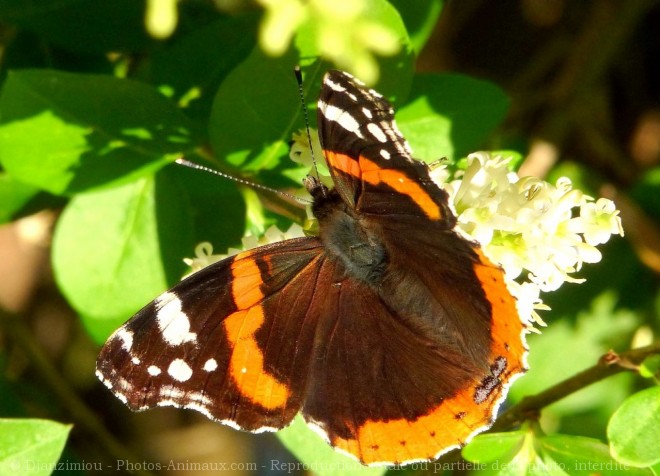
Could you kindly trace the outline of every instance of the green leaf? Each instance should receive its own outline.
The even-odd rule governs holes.
[[[653,476],[659,476],[660,474],[660,463],[657,463],[649,468]]]
[[[528,470],[532,468],[539,473],[533,474],[545,474],[543,463],[539,460],[534,448],[534,436],[531,430],[527,429],[513,432],[489,435],[479,435],[463,450],[463,454],[471,465],[470,468],[475,469],[474,474],[489,475],[512,476],[532,474]],[[491,443],[495,447],[488,447]]]
[[[83,322],[94,339],[101,343],[115,328],[180,277],[184,269],[182,258],[191,254],[194,246],[191,234],[192,222],[190,207],[180,189],[163,175],[159,173],[156,178],[148,177],[121,186],[83,193],[74,197],[62,213],[55,232],[53,247],[53,265],[55,276],[60,288],[71,304],[83,316]]]
[[[410,95],[407,102],[396,114],[397,122],[402,132],[412,146],[415,157],[429,162],[445,157],[453,161],[467,154],[478,150],[487,136],[504,117],[508,108],[509,100],[503,92],[492,83],[455,74],[418,74],[414,78]]]
[[[9,74],[0,98],[0,160],[8,173],[23,182],[57,194],[70,194],[115,181],[125,181],[149,174],[180,154],[193,148],[199,141],[191,123],[170,101],[145,84],[101,75],[81,75],[43,70],[25,70]]]
[[[292,71],[298,59],[289,54],[282,58],[274,59],[265,56],[259,49],[255,49],[247,59],[230,73],[220,87],[215,97],[211,113],[209,129],[210,138],[216,157],[233,167],[253,172],[265,168],[274,168],[288,152],[287,142],[291,139],[292,132],[302,126],[297,120],[300,109],[297,91]],[[255,78],[261,78],[259,87],[255,87]]]
[[[28,204],[30,200],[34,198],[40,191],[38,188],[19,182],[4,172],[0,172],[0,224],[11,221],[22,208]]]
[[[234,67],[246,58],[255,46],[259,16],[254,14],[221,18],[193,31],[176,42],[169,48],[157,51],[142,64],[138,75],[153,84],[165,86],[171,90],[173,99],[181,103],[189,115],[207,121],[213,98],[221,82]]]
[[[38,476],[47,476],[52,472],[64,448],[71,426],[58,423],[53,421],[33,419],[0,419],[0,474],[5,475]]]
[[[412,46],[416,54],[419,54],[429,38],[433,30],[436,25],[444,4],[444,0],[435,0],[420,2],[405,0],[389,0],[398,10],[405,24],[410,37]]]
[[[0,0],[0,18],[4,22],[20,26],[35,33],[45,39],[73,51],[92,52],[125,51],[144,47],[151,42],[144,28],[145,0],[113,0],[111,9],[106,3],[93,0],[43,0],[26,2],[18,0]]]
[[[306,425],[302,417],[298,415],[290,426],[280,431],[276,435],[288,450],[313,473],[319,476],[364,475],[376,476],[382,474],[386,471],[386,467],[365,467],[356,460],[343,455],[335,451]]]
[[[644,360],[640,366],[639,371],[640,375],[646,378],[653,378],[660,379],[660,355],[655,355],[649,357]]]
[[[501,433],[489,433],[478,435],[463,449],[461,454],[466,460],[476,463],[490,463],[496,461],[506,461],[511,460],[513,456],[519,452],[524,442],[524,440],[528,432],[524,430]]]
[[[617,460],[635,467],[644,467],[653,465],[660,462],[660,387],[656,386],[639,392],[626,399],[621,406],[612,416],[607,429],[607,433],[612,454]]]
[[[225,253],[228,247],[235,247],[240,243],[246,229],[246,202],[244,195],[234,182],[201,171],[179,166],[171,166],[164,169],[159,173],[163,175],[176,186],[176,192],[180,200],[187,204],[189,208],[187,212],[193,222],[190,232],[195,245],[203,241],[211,242],[216,254]],[[178,264],[181,260],[181,256],[173,256],[174,261]],[[187,249],[186,256],[192,255],[192,249]]]
[[[650,471],[631,468],[616,461],[610,456],[607,445],[598,440],[579,436],[564,435],[556,434],[542,437],[538,439],[539,452],[546,461],[551,460],[566,474],[590,476],[596,474],[604,476],[629,475],[650,475]]]
[[[612,476],[619,474],[638,476],[650,475],[650,471],[630,468],[613,460],[606,445],[596,439],[559,434],[547,436],[540,433],[540,429],[535,432],[530,429],[501,434],[479,435],[463,450],[463,456],[479,470],[473,474],[484,475],[540,475],[555,475],[559,476],[574,475],[590,476],[596,474],[604,476]]]

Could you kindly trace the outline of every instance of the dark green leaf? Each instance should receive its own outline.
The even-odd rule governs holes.
[[[433,30],[436,25],[444,4],[444,0],[419,1],[399,0],[389,0],[398,10],[406,26],[415,53],[418,55],[429,38]]]
[[[50,475],[61,454],[72,426],[47,420],[29,419],[0,419],[0,475],[45,476]]]
[[[660,463],[660,385],[637,393],[626,399],[619,409],[613,414],[608,426],[607,433],[612,453],[618,461],[636,467],[645,467]]]
[[[0,98],[0,160],[7,171],[17,179],[57,194],[73,193],[118,180],[129,180],[146,175],[197,144],[198,139],[189,120],[169,101],[150,87],[141,83],[98,75],[79,75],[52,71],[26,70],[9,74]]]
[[[171,47],[157,52],[142,65],[143,69],[138,74],[151,83],[169,88],[172,92],[173,98],[182,103],[189,115],[206,121],[210,113],[212,100],[221,82],[236,65],[246,58],[255,45],[257,28],[259,19],[258,15],[251,14],[241,16],[221,18],[181,38]]]
[[[398,125],[410,143],[417,158],[427,161],[432,161],[445,157],[454,160],[479,149],[486,137],[505,116],[509,102],[507,97],[498,87],[491,83],[455,74],[421,74],[415,76],[408,101],[396,114]]]
[[[26,69],[45,68],[82,73],[112,74],[113,68],[108,56],[102,53],[78,53],[53,45],[46,45],[43,39],[33,33],[26,30],[20,30],[10,38],[3,55],[0,73],[3,81],[9,71]]]
[[[209,241],[213,246],[215,254],[222,254],[226,252],[228,247],[235,247],[239,245],[246,229],[246,206],[244,198],[234,182],[211,174],[179,166],[171,166],[166,168],[161,172],[177,187],[179,196],[190,206],[190,216],[193,221],[191,232],[195,244],[204,241]],[[181,256],[174,257],[176,262],[180,262]],[[166,197],[162,207],[167,207],[167,201]],[[192,250],[188,250],[188,255],[192,254]]]
[[[43,0],[26,2],[21,0],[0,0],[0,18],[5,22],[23,27],[52,42],[74,51],[92,52],[125,51],[144,47],[151,41],[144,28],[145,0],[113,0],[111,8],[105,3],[92,0]]]

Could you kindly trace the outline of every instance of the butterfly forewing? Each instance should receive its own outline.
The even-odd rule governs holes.
[[[337,190],[346,202],[363,214],[389,215],[404,220],[418,217],[447,228],[454,227],[455,220],[447,204],[447,194],[432,182],[427,165],[414,159],[409,145],[396,126],[392,107],[379,93],[365,87],[356,79],[346,73],[331,70],[325,77],[318,105],[318,120],[321,143]]]

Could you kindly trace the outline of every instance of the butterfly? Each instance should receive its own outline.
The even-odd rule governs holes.
[[[448,194],[431,179],[428,165],[413,158],[410,147],[396,126],[392,106],[380,95],[346,72],[330,71],[324,77],[318,104],[319,136],[334,185],[331,189],[312,176],[304,182],[313,199],[312,209],[319,226],[319,235],[292,239],[245,251],[202,269],[152,301],[108,338],[97,360],[97,376],[132,411],[165,405],[196,410],[212,419],[235,428],[256,433],[282,429],[298,414],[332,446],[367,465],[400,464],[433,459],[466,443],[491,424],[511,382],[526,370],[525,324],[521,320],[500,268],[488,260],[478,245],[456,231],[457,220],[448,203]]]

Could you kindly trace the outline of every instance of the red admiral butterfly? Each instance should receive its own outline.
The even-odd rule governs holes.
[[[448,204],[448,195],[431,180],[428,166],[412,158],[410,147],[397,129],[389,102],[345,72],[331,71],[325,75],[318,105],[318,122],[323,150],[335,185],[331,190],[310,176],[306,182],[320,230],[319,236],[293,239],[253,249],[215,263],[184,280],[146,306],[109,338],[98,357],[97,376],[133,411],[164,405],[193,409],[227,425],[252,432],[274,431],[287,426],[298,412],[333,446],[368,464],[404,463],[435,458],[489,427],[511,381],[525,371],[524,327],[500,269],[488,260],[477,245],[455,232],[456,219]]]

